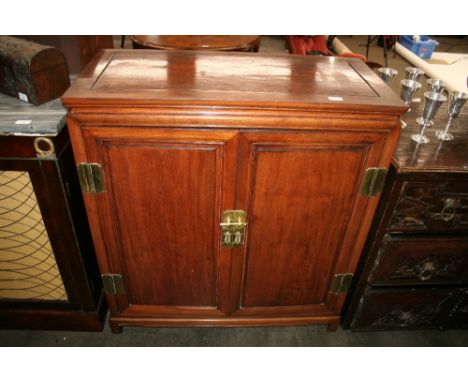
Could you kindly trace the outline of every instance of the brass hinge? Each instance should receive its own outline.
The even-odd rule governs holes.
[[[365,172],[360,187],[360,193],[362,196],[366,196],[370,197],[375,196],[381,193],[384,187],[387,173],[387,168],[368,168]]]
[[[123,294],[125,293],[125,289],[122,277],[120,274],[102,274],[103,286],[106,293],[114,294],[118,295],[119,294]]]
[[[330,290],[330,293],[337,294],[344,293],[348,292],[353,277],[353,273],[349,273],[345,274],[335,274],[332,283]]]
[[[104,192],[104,183],[102,169],[101,165],[97,163],[80,163],[77,167],[80,184],[83,192],[95,193],[99,193]]]

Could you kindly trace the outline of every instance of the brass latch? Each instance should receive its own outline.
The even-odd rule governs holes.
[[[84,192],[95,193],[99,193],[104,192],[104,185],[102,169],[100,164],[96,163],[80,163],[77,167],[78,174],[81,187]]]
[[[345,274],[335,274],[331,284],[330,293],[336,294],[345,293],[349,290],[353,276],[353,273],[347,273]]]
[[[223,212],[223,216],[222,221],[220,224],[222,232],[221,237],[221,244],[225,247],[239,247],[243,246],[244,242],[245,228],[247,224],[246,221],[246,215],[245,211],[239,210],[229,210]]]
[[[370,197],[375,196],[381,193],[384,187],[387,173],[387,168],[368,168],[365,172],[360,187],[360,193],[362,196],[366,196]]]
[[[105,293],[116,294],[123,294],[125,293],[125,289],[122,277],[120,274],[102,274],[103,285]]]

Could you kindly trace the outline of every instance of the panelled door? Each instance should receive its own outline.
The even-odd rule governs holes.
[[[354,271],[375,205],[368,205],[369,198],[360,195],[360,183],[366,169],[378,166],[386,137],[380,133],[336,132],[253,132],[243,131],[239,140],[239,172],[237,181],[236,208],[247,211],[246,247],[237,250],[244,252],[233,257],[238,274],[235,296],[238,315],[292,314],[319,315],[330,315],[338,313],[343,301],[330,292],[335,274],[343,275]]]
[[[229,280],[230,262],[230,249],[221,250],[219,224],[223,210],[232,209],[234,202],[237,144],[237,131],[208,131],[156,129],[86,126],[83,134],[87,146],[89,161],[101,164],[105,191],[94,195],[97,221],[91,221],[94,227],[95,241],[102,243],[103,253],[98,248],[101,271],[107,274],[117,274],[122,276],[125,292],[113,297],[118,312],[123,314],[170,315],[186,314],[193,315],[223,315],[227,305],[227,286],[222,280]]]

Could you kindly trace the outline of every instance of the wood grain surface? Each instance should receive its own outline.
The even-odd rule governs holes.
[[[361,60],[321,57],[215,52],[189,51],[115,50],[102,50],[86,68],[63,98],[65,106],[97,106],[101,105],[126,106],[189,106],[255,108],[269,109],[344,110],[354,113],[367,111],[382,112],[395,115],[407,110],[393,91],[386,85]]]
[[[436,130],[444,130],[448,119],[447,110],[448,107],[447,102],[441,106],[433,121],[434,125],[426,129],[425,135],[431,140],[428,144],[418,144],[410,139],[410,135],[420,133],[420,126],[416,122],[417,117],[422,116],[423,106],[423,102],[419,104],[415,103],[411,105],[412,110],[403,117],[408,126],[401,131],[401,137],[395,152],[393,162],[400,172],[415,172],[420,170],[438,172],[459,172],[464,173],[468,172],[468,106],[466,106],[460,115],[453,121],[449,131],[454,137],[454,141],[441,141],[436,138],[435,133]]]
[[[132,43],[134,48],[171,50],[175,49],[182,50],[206,50],[229,51],[253,51],[258,49],[260,43],[261,37],[257,35],[131,35]]]

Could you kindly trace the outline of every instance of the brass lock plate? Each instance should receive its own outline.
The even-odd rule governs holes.
[[[238,247],[242,247],[244,243],[245,230],[246,224],[246,212],[242,210],[228,210],[223,212],[222,222],[220,223],[221,229],[221,243],[223,247],[233,248]]]

